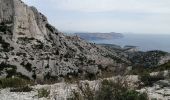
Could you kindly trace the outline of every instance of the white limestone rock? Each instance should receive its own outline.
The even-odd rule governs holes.
[[[105,56],[109,55],[116,58],[118,57],[123,60],[124,58],[120,58],[118,54],[112,51],[109,51],[102,47],[85,41],[76,36],[67,36],[60,32],[55,28],[49,24],[47,19],[44,15],[37,11],[36,7],[30,7],[20,0],[0,0],[0,58],[0,64],[4,64],[15,65],[10,67],[16,66],[18,68],[14,69],[16,73],[20,73],[30,78],[31,79],[38,78],[43,81],[45,77],[49,77],[47,79],[60,77],[61,76],[65,76],[68,74],[87,74],[87,72],[94,74],[98,73],[99,69],[99,65],[105,66],[112,65],[122,65],[117,63],[111,58]],[[1,71],[5,74],[7,72]],[[32,76],[38,76],[33,78]]]

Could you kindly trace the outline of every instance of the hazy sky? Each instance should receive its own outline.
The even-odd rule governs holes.
[[[22,0],[25,2],[29,5],[33,5],[34,6],[40,11],[47,16],[49,21],[52,25],[56,26],[57,29],[64,31],[75,31],[96,32],[120,32],[141,33],[155,33],[153,34],[162,33],[170,34],[170,0]]]

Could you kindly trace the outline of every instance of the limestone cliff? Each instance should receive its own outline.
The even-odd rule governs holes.
[[[75,75],[83,77],[87,74],[101,74],[104,67],[105,69],[108,65],[115,66],[121,66],[112,58],[118,58],[120,60],[125,58],[119,58],[119,55],[114,52],[110,52],[104,48],[91,43],[87,43],[86,41],[82,40],[78,37],[74,36],[75,37],[66,36],[60,32],[48,23],[47,19],[44,15],[37,11],[37,9],[33,7],[29,7],[20,0],[0,0],[0,77],[11,77],[15,75],[20,76],[27,77],[31,79],[48,79],[52,78],[56,79],[62,76],[71,75]]]

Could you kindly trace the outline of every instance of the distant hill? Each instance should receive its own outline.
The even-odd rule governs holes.
[[[97,44],[97,45],[105,47],[107,49],[112,52],[116,52],[121,57],[126,58],[131,62],[131,66],[133,66],[133,68],[139,68],[137,67],[148,68],[157,67],[157,66],[167,63],[169,60],[170,62],[170,54],[167,52],[158,50],[146,51],[142,51],[138,50],[136,46],[133,46],[127,45],[123,47],[113,44]]]
[[[108,39],[106,40],[110,39],[109,40],[113,39],[122,38],[123,36],[123,34],[119,33],[111,32],[109,33],[75,33],[76,35],[83,39],[88,40],[103,40]]]

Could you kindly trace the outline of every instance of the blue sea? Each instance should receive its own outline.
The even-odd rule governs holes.
[[[157,35],[159,34],[124,34],[124,37],[123,38],[119,38],[110,40],[92,40],[91,42],[97,43],[97,44],[101,43],[112,44],[120,45],[122,47],[126,45],[138,46],[139,50],[143,51],[156,50],[161,50],[165,51],[170,52],[170,35],[164,34],[160,35],[162,34]]]

